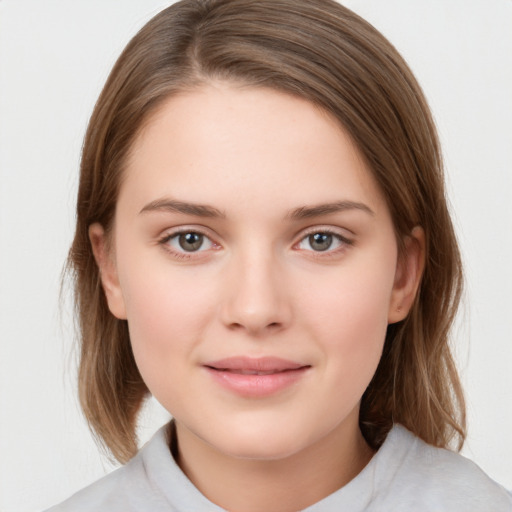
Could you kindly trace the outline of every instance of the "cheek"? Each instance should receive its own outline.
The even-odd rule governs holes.
[[[301,307],[304,314],[304,325],[319,342],[324,354],[326,366],[330,369],[329,374],[334,381],[343,384],[339,389],[361,396],[372,377],[380,360],[388,323],[388,312],[394,277],[395,261],[391,258],[376,265],[370,266],[364,262],[359,266],[351,266],[346,272],[342,269],[325,283],[323,294],[317,286],[316,293],[302,296],[307,297]]]
[[[327,331],[336,332],[359,332],[364,333],[370,331],[374,328],[381,330],[387,326],[388,311],[393,287],[395,268],[395,261],[391,256],[378,262],[370,263],[365,259],[345,267],[335,268],[330,272],[316,278],[315,286],[311,286],[311,282],[306,281],[299,295],[303,298],[301,308],[309,317],[313,321],[316,316],[318,326],[324,326]]]
[[[168,266],[143,266],[146,271],[141,272],[133,267],[128,279],[123,281],[123,293],[125,300],[131,342],[136,362],[143,378],[150,390],[174,376],[177,378],[184,369],[184,362],[192,361],[195,348],[203,338],[203,334],[214,313],[213,309],[215,302],[212,298],[214,291],[211,287],[197,287],[197,278],[182,272],[172,272]]]

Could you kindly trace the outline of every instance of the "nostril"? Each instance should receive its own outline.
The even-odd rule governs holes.
[[[237,322],[233,322],[228,325],[229,329],[234,331],[241,330],[247,330],[254,333],[259,332],[270,331],[274,331],[279,330],[283,325],[279,322],[273,322],[266,325],[261,326],[251,325],[249,324],[245,325],[241,323]]]

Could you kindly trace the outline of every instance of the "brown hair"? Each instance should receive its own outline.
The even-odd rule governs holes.
[[[393,423],[399,422],[430,444],[445,447],[455,435],[461,446],[465,436],[465,415],[463,395],[448,343],[448,334],[461,296],[462,280],[460,256],[446,202],[441,156],[436,131],[426,100],[413,75],[394,47],[372,26],[333,0],[183,0],[160,12],[131,40],[115,65],[95,106],[84,141],[78,197],[76,232],[68,260],[75,279],[75,296],[81,331],[81,356],[79,374],[80,401],[91,428],[117,459],[123,463],[136,453],[136,422],[139,409],[148,392],[134,361],[126,321],[118,320],[109,312],[88,236],[88,226],[99,221],[107,232],[111,228],[124,164],[141,126],[169,96],[217,79],[276,89],[308,99],[333,115],[352,136],[386,198],[396,230],[399,245],[417,224],[423,227],[426,239],[426,264],[419,292],[406,320],[389,326],[379,367],[361,401],[360,418],[361,429],[370,446],[379,447]]]

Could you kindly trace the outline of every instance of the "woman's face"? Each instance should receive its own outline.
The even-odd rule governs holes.
[[[93,225],[90,231],[111,311],[118,317],[127,319],[136,363],[150,391],[177,420],[178,430],[228,456],[262,459],[276,459],[298,453],[328,437],[358,429],[359,402],[378,365],[388,323],[402,319],[408,307],[407,280],[397,260],[397,244],[388,208],[355,145],[335,121],[309,102],[273,90],[215,84],[170,98],[150,121],[136,141],[127,166],[116,209],[113,251],[105,258],[101,226]]]

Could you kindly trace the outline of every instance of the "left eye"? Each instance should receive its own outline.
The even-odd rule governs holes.
[[[203,234],[195,232],[184,232],[168,237],[166,243],[169,245],[175,250],[179,252],[196,252],[212,248],[213,242]]]
[[[308,250],[312,250],[316,252],[324,252],[330,250],[336,249],[343,245],[343,243],[348,243],[339,235],[327,232],[315,232],[317,233],[312,233],[303,238],[298,245],[299,249]]]

